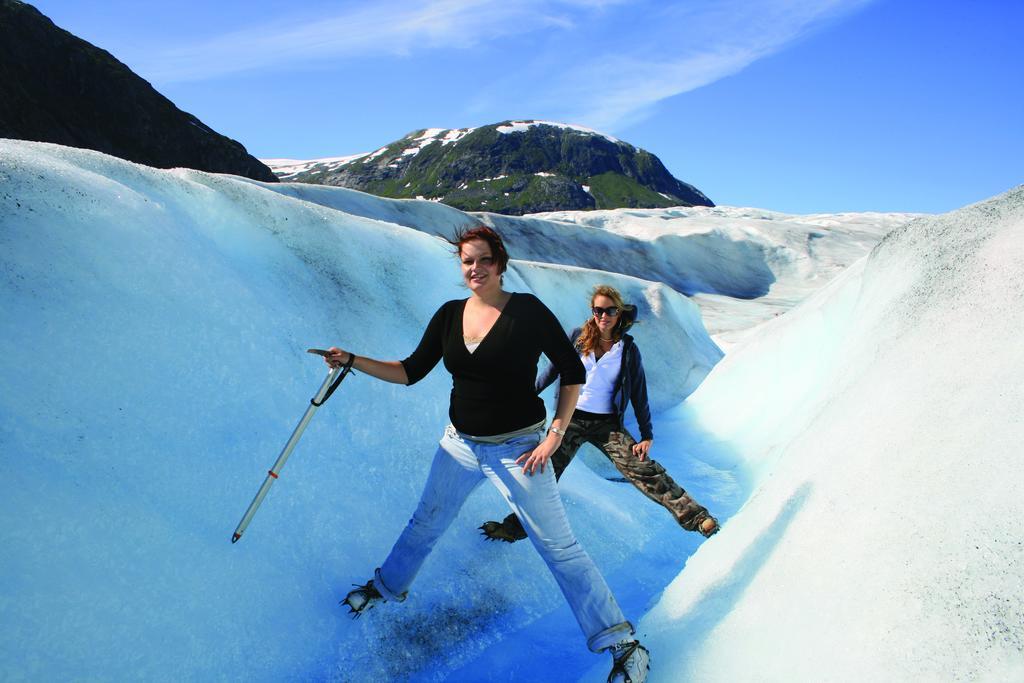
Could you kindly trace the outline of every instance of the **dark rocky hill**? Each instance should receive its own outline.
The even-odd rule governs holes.
[[[420,198],[436,200],[460,209],[518,215],[543,211],[714,205],[700,190],[673,177],[655,155],[624,142],[578,126],[536,121],[505,122],[476,128],[455,130],[429,129],[416,131],[370,154],[346,159],[273,166],[281,180],[341,186],[393,198]]]
[[[214,131],[193,116],[181,110],[113,56],[58,27],[34,7],[16,0],[0,0],[0,137],[48,142],[96,150],[146,165],[163,168],[182,167],[240,175],[259,180],[277,181],[270,169],[249,154],[241,144]]]

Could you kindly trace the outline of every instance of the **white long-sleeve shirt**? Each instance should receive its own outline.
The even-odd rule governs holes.
[[[616,343],[598,360],[593,353],[580,356],[586,372],[586,382],[582,389],[576,407],[587,412],[602,414],[611,414],[616,412],[612,400],[616,384],[621,368],[623,348],[623,344],[621,340]]]

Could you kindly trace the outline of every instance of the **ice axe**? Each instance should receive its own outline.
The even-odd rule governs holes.
[[[311,400],[310,404],[265,479],[234,532],[230,542],[235,543],[239,540],[266,496],[273,483],[278,477],[281,470],[294,449],[302,434],[314,414],[321,405],[328,400],[351,370],[355,356],[350,354],[349,359],[344,366],[331,369],[319,390]],[[309,348],[306,352],[324,356],[328,355],[327,351]]]

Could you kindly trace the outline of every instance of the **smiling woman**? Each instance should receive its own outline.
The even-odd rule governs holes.
[[[608,285],[599,285],[593,289],[590,301],[592,317],[572,333],[572,340],[586,369],[586,381],[562,442],[552,458],[555,479],[559,479],[578,451],[586,442],[595,446],[616,466],[625,481],[631,483],[649,499],[665,508],[684,530],[698,532],[709,538],[720,529],[717,520],[670,476],[663,466],[648,456],[654,439],[648,400],[647,384],[639,349],[628,331],[636,318],[636,307],[625,303],[619,291]],[[501,522],[487,521],[480,527],[487,538],[513,543],[528,536],[514,512]],[[625,413],[631,402],[639,425],[641,439],[638,443],[624,427]],[[557,378],[557,368],[551,366],[537,379],[536,390],[539,394]]]
[[[456,251],[462,264],[463,276],[467,284],[474,292],[497,279],[500,287],[502,273],[506,270],[509,257],[501,240],[493,230],[476,229],[465,234],[473,236],[468,239],[463,235],[460,243],[456,243]]]
[[[584,367],[553,313],[533,295],[505,292],[501,283],[509,258],[501,237],[490,227],[480,226],[459,233],[450,240],[460,261],[463,279],[471,294],[467,299],[448,301],[434,314],[417,348],[403,361],[380,361],[357,356],[334,346],[324,360],[333,367],[348,363],[369,375],[394,383],[413,384],[427,375],[442,358],[453,379],[449,412],[451,422],[444,431],[419,503],[408,524],[371,580],[349,592],[342,602],[357,616],[381,602],[404,602],[417,573],[470,494],[485,479],[491,481],[516,515],[525,521],[532,542],[556,580],[593,652],[609,651],[613,657],[611,680],[645,681],[649,657],[646,649],[630,637],[634,632],[594,563],[573,536],[548,461],[561,443],[585,376]],[[561,389],[554,418],[545,434],[546,410],[533,388],[540,354],[546,355],[561,375]]]

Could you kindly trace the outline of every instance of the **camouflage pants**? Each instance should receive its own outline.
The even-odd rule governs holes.
[[[632,451],[635,440],[626,430],[620,430],[616,416],[581,417],[577,412],[571,420],[559,449],[552,455],[551,460],[556,479],[560,478],[580,448],[586,443],[594,445],[607,457],[627,481],[632,484],[648,498],[666,509],[684,530],[697,531],[704,520],[711,516],[706,508],[697,503],[681,486],[675,482],[662,465],[650,458],[641,461]],[[515,515],[511,514],[502,522],[509,530],[522,527]]]

